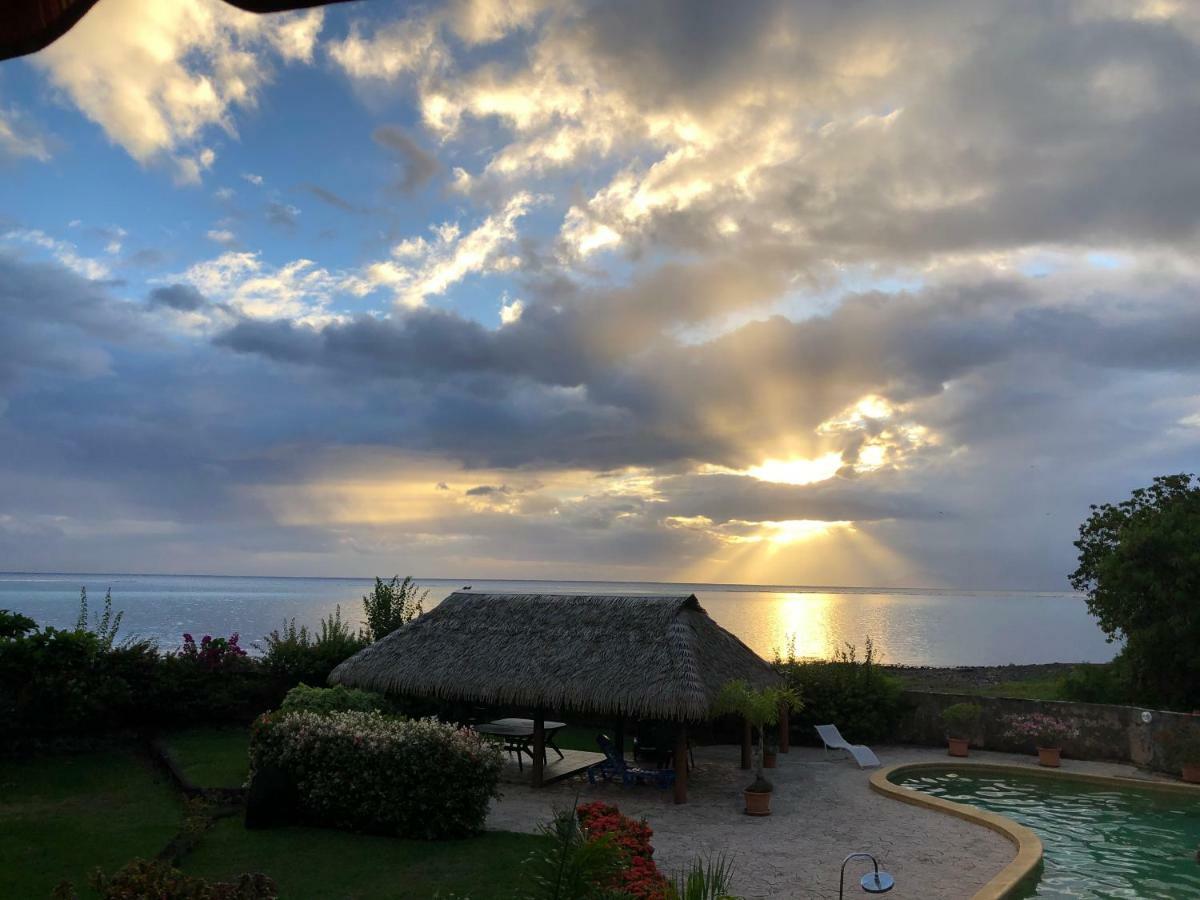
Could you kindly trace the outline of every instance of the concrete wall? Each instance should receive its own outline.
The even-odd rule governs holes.
[[[1150,710],[1150,723],[1143,722],[1144,708],[1073,702],[991,698],[959,694],[906,691],[905,698],[911,706],[911,712],[902,723],[897,736],[901,742],[937,746],[947,743],[940,713],[948,706],[962,702],[977,703],[983,709],[977,733],[972,736],[971,745],[983,749],[1021,753],[1032,752],[1031,746],[1006,734],[1006,719],[1011,716],[1038,713],[1060,717],[1076,723],[1080,731],[1080,737],[1064,741],[1063,756],[1070,758],[1127,762],[1162,771],[1173,771],[1164,757],[1163,736],[1180,725],[1195,720],[1187,714]]]

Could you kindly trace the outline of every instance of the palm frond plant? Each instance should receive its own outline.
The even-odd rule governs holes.
[[[778,722],[782,706],[786,704],[790,710],[800,710],[804,706],[797,691],[791,688],[779,687],[752,688],[746,681],[738,679],[729,682],[724,685],[714,705],[714,712],[718,714],[733,713],[741,716],[749,722],[758,735],[755,754],[756,776],[754,781],[746,790],[748,805],[751,799],[749,795],[770,795],[774,785],[764,777],[764,728]]]

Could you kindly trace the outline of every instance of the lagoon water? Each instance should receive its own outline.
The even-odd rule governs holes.
[[[766,658],[792,638],[799,656],[827,657],[848,641],[861,647],[870,635],[884,662],[909,665],[989,665],[1015,663],[1107,661],[1115,654],[1087,613],[1082,596],[1071,593],[992,592],[913,589],[874,589],[607,582],[421,579],[430,592],[428,608],[468,582],[476,591],[566,593],[695,593],[711,616]],[[17,610],[46,625],[72,626],[77,618],[80,586],[87,586],[92,613],[101,609],[105,590],[111,587],[115,609],[124,611],[121,635],[135,634],[153,639],[166,649],[179,645],[181,633],[224,635],[237,631],[246,647],[291,618],[311,627],[340,604],[344,618],[355,625],[360,619],[362,595],[372,588],[372,578],[303,578],[281,577],[0,573],[0,609]]]

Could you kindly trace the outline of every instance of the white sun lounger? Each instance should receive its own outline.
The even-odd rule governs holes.
[[[850,754],[861,769],[880,766],[880,761],[872,750],[864,745],[853,745],[846,741],[834,724],[814,726],[824,743],[826,752],[830,749],[842,750]]]

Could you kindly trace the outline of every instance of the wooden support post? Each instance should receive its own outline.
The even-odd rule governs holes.
[[[674,803],[683,804],[687,803],[688,761],[688,745],[686,724],[681,723],[676,730],[674,753]]]
[[[741,750],[741,768],[748,771],[753,765],[752,732],[752,727],[750,722],[747,718],[744,722]]]
[[[614,743],[617,756],[623,760],[625,756],[625,743],[624,718],[619,718],[615,724],[614,733]]]
[[[545,760],[545,740],[544,711],[539,708],[534,714],[533,745],[532,782],[533,787],[539,787],[543,784]]]
[[[789,705],[785,702],[780,704],[779,723],[779,753],[788,753],[790,749],[790,740]]]

